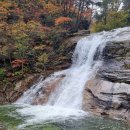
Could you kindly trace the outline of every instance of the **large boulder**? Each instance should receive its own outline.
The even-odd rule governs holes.
[[[40,91],[39,89],[40,93],[37,92],[37,94],[32,95],[34,98],[31,103],[33,105],[42,105],[46,103],[48,102],[46,101],[48,101],[50,96],[57,88],[58,86],[59,88],[59,85],[63,79],[64,79],[65,75],[60,75],[56,77],[55,78],[50,80],[41,86]]]
[[[89,111],[97,115],[103,115],[108,116],[114,118],[124,119],[128,121],[130,121],[130,40],[126,40],[128,41],[116,41],[108,42],[105,47],[102,56],[103,54],[103,64],[99,69],[94,78],[90,79],[86,84],[86,87],[84,93],[84,97],[83,108],[85,111]]]

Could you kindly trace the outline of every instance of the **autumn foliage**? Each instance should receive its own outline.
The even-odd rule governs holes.
[[[11,3],[9,2],[0,2],[0,15],[3,16],[8,14],[9,13],[8,9],[11,5]]]
[[[72,18],[66,17],[60,17],[56,19],[55,20],[55,25],[60,25],[64,23],[67,23],[72,21]]]
[[[21,66],[23,65],[27,65],[28,64],[28,60],[26,59],[17,59],[11,62],[13,68],[23,67]]]
[[[21,73],[23,75],[26,73],[30,73],[45,69],[49,63],[48,61],[60,47],[61,41],[73,32],[77,32],[75,30],[76,25],[77,26],[79,30],[79,25],[84,15],[78,15],[84,12],[82,9],[83,2],[82,0],[80,4],[73,0],[40,0],[0,0],[0,37],[1,35],[0,42],[0,70],[2,69],[1,73],[5,72],[10,73],[13,75]],[[9,77],[5,73],[4,78]],[[75,21],[79,21],[77,25]]]

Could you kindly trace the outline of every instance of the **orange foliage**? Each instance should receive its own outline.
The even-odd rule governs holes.
[[[8,14],[8,9],[11,5],[11,3],[3,1],[4,2],[0,2],[0,14],[4,15]]]
[[[4,1],[1,2],[0,0],[0,17],[1,15],[0,19],[3,20],[1,19],[6,18],[7,15],[11,13],[14,13],[19,15],[22,14],[22,10],[19,8],[18,8],[16,4],[10,2]]]
[[[72,18],[66,17],[60,17],[56,19],[55,20],[55,25],[59,25],[67,22],[71,22],[72,20]]]
[[[12,3],[4,1],[0,1],[1,8],[2,7],[7,8],[11,6],[12,4]]]
[[[17,68],[22,66],[23,64],[26,65],[28,64],[28,60],[26,59],[17,59],[11,62],[13,68]]]

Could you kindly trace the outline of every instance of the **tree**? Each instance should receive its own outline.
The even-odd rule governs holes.
[[[84,15],[81,15],[85,12],[87,12],[87,10],[90,10],[90,5],[92,5],[92,8],[94,3],[92,0],[83,0],[77,1],[79,0],[75,1],[75,8],[77,9],[75,9],[77,12],[75,26],[74,27],[76,30],[77,31],[81,20],[83,17],[82,16]],[[92,16],[92,11],[91,14]]]
[[[123,0],[123,9],[126,10],[130,10],[130,0]]]
[[[104,24],[107,24],[107,17],[109,13],[109,12],[113,11],[118,12],[120,5],[121,7],[122,0],[103,0],[102,2],[98,2],[97,5],[100,6],[101,10],[99,14],[98,11],[95,16],[97,20],[102,20]]]
[[[93,25],[92,28],[93,31],[96,31],[109,30],[121,27],[129,26],[130,24],[130,13],[128,8],[124,9],[125,5],[128,5],[129,8],[130,1],[128,0],[103,0],[102,2],[98,2],[97,5],[100,6],[101,9],[100,13],[98,12],[95,13],[95,17],[96,21]],[[121,7],[124,2],[124,6],[122,9]]]

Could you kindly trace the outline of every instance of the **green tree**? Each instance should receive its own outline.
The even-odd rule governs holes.
[[[129,25],[128,19],[128,15],[129,16],[127,12],[123,11],[117,11],[119,12],[113,11],[112,11],[108,13],[107,18],[107,22],[105,25],[103,21],[98,21],[94,23],[91,29],[93,32],[99,32],[105,30],[109,30],[121,27],[124,27]]]
[[[103,23],[106,24],[107,24],[107,17],[109,13],[109,12],[114,11],[114,12],[118,12],[120,6],[122,2],[121,0],[103,0],[102,2],[98,2],[97,5],[98,7],[99,5],[101,9],[100,13],[96,12],[95,15],[95,17],[96,19],[101,21],[101,19]]]

